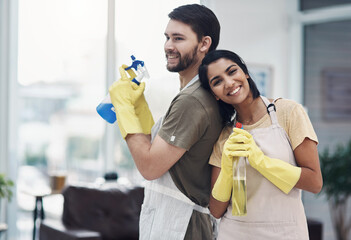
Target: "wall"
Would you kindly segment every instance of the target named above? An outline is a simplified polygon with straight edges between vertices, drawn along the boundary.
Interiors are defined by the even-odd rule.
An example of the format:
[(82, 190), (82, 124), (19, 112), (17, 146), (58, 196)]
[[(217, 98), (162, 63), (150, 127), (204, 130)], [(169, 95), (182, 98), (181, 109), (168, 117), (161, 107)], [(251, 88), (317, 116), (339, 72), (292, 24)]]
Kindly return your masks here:
[[(351, 70), (351, 20), (335, 21), (327, 23), (313, 24), (306, 26), (305, 37), (305, 103), (309, 110), (309, 115), (313, 124), (319, 140), (318, 148), (321, 153), (327, 147), (333, 152), (336, 145), (341, 143), (345, 146), (346, 143), (351, 140), (351, 116), (350, 112)], [(332, 227), (330, 221), (328, 205), (322, 203), (320, 198), (316, 199), (314, 195), (306, 192), (305, 197), (305, 202), (309, 204), (310, 208), (306, 209), (307, 213), (316, 218), (325, 217), (325, 239), (332, 239)], [(326, 86), (325, 75), (326, 72), (333, 74), (328, 86)], [(349, 200), (347, 213), (351, 213), (350, 203), (351, 199)], [(335, 76), (343, 76), (341, 78)], [(350, 220), (351, 214), (348, 217)]]
[(263, 1), (259, 0), (242, 1), (238, 0), (223, 0), (213, 1), (203, 1), (203, 3), (211, 8), (217, 15), (221, 24), (221, 37), (218, 49), (229, 49), (239, 54), (249, 66), (252, 64), (269, 66), (273, 72), (273, 84), (271, 94), (266, 95), (269, 97), (284, 97), (289, 98), (288, 83), (288, 69), (289, 60), (287, 57), (289, 50), (289, 18), (286, 1), (276, 0), (267, 0)]

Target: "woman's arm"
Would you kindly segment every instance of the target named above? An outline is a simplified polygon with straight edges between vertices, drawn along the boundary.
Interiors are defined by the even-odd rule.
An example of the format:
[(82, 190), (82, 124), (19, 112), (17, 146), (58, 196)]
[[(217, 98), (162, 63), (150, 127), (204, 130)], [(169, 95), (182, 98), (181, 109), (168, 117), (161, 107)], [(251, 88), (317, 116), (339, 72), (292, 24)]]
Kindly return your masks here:
[[(222, 202), (215, 199), (211, 193), (210, 197), (209, 208), (212, 215), (216, 218), (221, 218), (224, 214), (229, 204), (229, 201), (225, 202)], [(211, 185), (211, 189), (213, 189), (215, 183), (218, 177), (221, 170), (221, 168), (213, 166), (212, 169)]]
[(320, 192), (322, 188), (323, 182), (321, 171), (320, 167), (319, 158), (317, 147), (317, 143), (313, 141), (306, 137), (301, 144), (295, 148), (294, 153), (295, 159), (298, 166), (301, 167), (301, 174), (300, 178), (295, 186), (296, 187), (316, 194)]

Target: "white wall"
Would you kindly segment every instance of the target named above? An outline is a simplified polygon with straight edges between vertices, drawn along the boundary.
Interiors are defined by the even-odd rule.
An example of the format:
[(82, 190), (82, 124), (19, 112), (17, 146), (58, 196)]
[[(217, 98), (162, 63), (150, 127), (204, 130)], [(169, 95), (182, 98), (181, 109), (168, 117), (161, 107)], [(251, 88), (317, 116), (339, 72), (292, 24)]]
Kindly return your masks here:
[[(251, 0), (247, 1), (239, 0), (208, 0), (201, 2), (211, 8), (217, 15), (221, 24), (221, 36), (220, 43), (218, 48), (231, 50), (239, 54), (248, 65), (253, 64), (266, 65), (272, 68), (273, 72), (273, 83), (272, 94), (267, 97), (283, 97), (290, 98), (288, 85), (289, 81), (288, 66), (289, 68), (289, 59), (287, 56), (289, 52), (290, 37), (289, 6), (288, 1), (280, 0)], [(288, 0), (291, 2), (296, 2), (293, 0)]]

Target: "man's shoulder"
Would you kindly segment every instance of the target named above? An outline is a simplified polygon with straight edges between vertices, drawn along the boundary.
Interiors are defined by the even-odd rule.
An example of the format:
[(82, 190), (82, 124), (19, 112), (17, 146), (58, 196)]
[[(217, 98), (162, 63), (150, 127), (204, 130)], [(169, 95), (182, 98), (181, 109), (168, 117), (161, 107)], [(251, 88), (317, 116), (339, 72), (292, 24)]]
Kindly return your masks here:
[(177, 97), (181, 99), (186, 99), (189, 101), (196, 99), (196, 100), (202, 102), (200, 103), (204, 103), (209, 104), (210, 102), (215, 103), (216, 101), (213, 95), (201, 86), (201, 83), (198, 81), (193, 84), (179, 93)]

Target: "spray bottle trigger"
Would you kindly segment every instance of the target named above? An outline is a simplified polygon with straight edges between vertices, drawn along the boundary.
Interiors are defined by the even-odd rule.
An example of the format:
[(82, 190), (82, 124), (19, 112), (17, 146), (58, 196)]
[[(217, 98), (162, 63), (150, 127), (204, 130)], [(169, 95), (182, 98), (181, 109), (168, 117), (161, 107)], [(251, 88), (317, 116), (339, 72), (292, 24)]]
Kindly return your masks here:
[(133, 56), (135, 55), (131, 55), (132, 63), (133, 64), (125, 69), (126, 70), (130, 70), (128, 69), (134, 68), (137, 72), (138, 66), (139, 65), (143, 66), (142, 67), (144, 66), (144, 62), (139, 60), (134, 60), (137, 59)]

